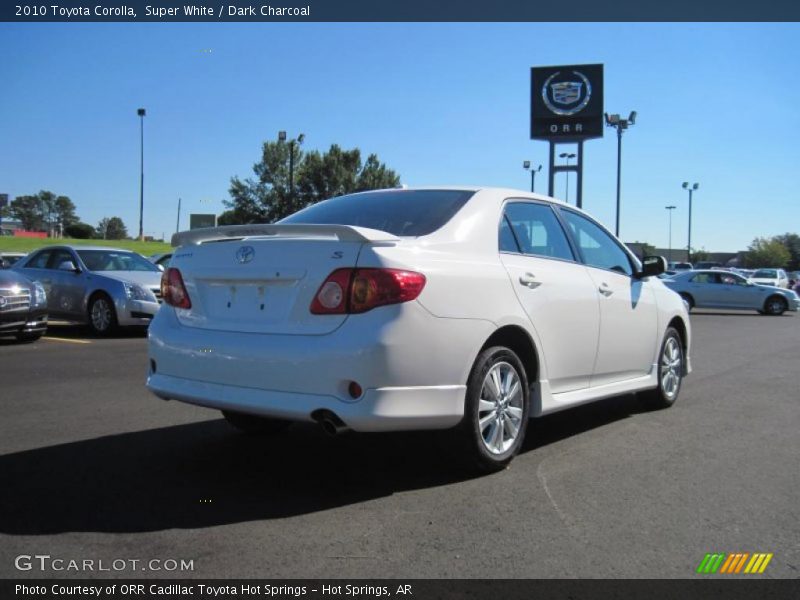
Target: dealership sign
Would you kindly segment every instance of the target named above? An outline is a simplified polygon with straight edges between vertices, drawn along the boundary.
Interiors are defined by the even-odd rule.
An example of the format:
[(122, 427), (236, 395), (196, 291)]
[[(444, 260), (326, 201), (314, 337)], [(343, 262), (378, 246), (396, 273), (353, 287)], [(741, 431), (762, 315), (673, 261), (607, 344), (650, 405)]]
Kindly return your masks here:
[(216, 214), (206, 214), (194, 213), (190, 215), (190, 230), (201, 228), (217, 227), (217, 218)]
[(531, 69), (531, 138), (567, 142), (599, 137), (603, 136), (603, 64), (598, 64), (551, 67), (535, 67)]

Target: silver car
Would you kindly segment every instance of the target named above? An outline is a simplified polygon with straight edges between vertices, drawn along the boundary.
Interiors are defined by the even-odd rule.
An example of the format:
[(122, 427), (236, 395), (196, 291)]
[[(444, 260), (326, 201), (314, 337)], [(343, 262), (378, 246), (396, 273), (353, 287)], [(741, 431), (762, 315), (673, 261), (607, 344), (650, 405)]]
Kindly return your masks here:
[(800, 298), (794, 291), (756, 284), (735, 273), (717, 270), (693, 270), (675, 274), (663, 280), (664, 284), (681, 295), (690, 307), (751, 310), (755, 310), (763, 314), (780, 315), (787, 311), (798, 311), (800, 307)]
[(14, 265), (14, 269), (43, 284), (46, 291), (50, 318), (86, 322), (97, 335), (108, 335), (118, 326), (147, 326), (159, 309), (161, 298), (160, 286), (161, 272), (158, 267), (139, 254), (122, 249), (90, 246), (48, 246), (32, 253)]

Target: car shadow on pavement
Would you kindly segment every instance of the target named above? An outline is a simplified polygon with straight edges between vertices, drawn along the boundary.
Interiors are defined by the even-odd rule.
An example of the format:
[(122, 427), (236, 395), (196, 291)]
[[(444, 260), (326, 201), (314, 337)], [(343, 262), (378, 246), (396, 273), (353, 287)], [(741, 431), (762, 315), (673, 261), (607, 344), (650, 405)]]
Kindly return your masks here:
[[(0, 456), (0, 533), (15, 535), (39, 535), (69, 532), (140, 532), (179, 528), (197, 528), (300, 515), (388, 496), (396, 492), (440, 486), (478, 477), (476, 473), (455, 465), (451, 452), (445, 449), (443, 432), (356, 434), (330, 438), (313, 425), (299, 424), (274, 437), (251, 437), (237, 433), (221, 419), (84, 440)], [(532, 421), (523, 454), (641, 411), (639, 402), (629, 395)]]

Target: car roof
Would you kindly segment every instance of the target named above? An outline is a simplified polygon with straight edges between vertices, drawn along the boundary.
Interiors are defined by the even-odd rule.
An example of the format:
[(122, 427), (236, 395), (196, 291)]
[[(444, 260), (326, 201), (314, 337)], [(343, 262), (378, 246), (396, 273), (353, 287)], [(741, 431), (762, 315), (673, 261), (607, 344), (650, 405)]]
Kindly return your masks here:
[(70, 249), (74, 251), (81, 250), (99, 250), (104, 251), (127, 252), (131, 252), (135, 253), (135, 251), (116, 247), (99, 246), (89, 245), (69, 245), (66, 244), (62, 245), (53, 245), (45, 246), (36, 250), (55, 249)]
[(362, 192), (357, 192), (351, 195), (366, 193), (396, 192), (403, 191), (457, 191), (478, 193), (479, 192), (489, 192), (505, 196), (510, 196), (516, 198), (530, 199), (544, 201), (575, 209), (576, 207), (559, 199), (544, 195), (528, 191), (513, 188), (486, 186), (465, 186), (455, 185), (445, 186), (437, 185), (435, 186), (420, 186), (396, 188), (389, 188), (377, 190), (366, 190)]

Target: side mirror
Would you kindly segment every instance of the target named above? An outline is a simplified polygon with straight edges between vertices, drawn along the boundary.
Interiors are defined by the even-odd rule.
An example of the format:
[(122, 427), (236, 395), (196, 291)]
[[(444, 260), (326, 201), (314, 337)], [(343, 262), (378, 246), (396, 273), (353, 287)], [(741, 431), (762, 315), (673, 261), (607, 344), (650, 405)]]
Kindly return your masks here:
[(642, 260), (642, 269), (636, 274), (639, 279), (652, 276), (657, 276), (663, 273), (667, 270), (667, 263), (664, 257), (658, 256), (645, 256)]

